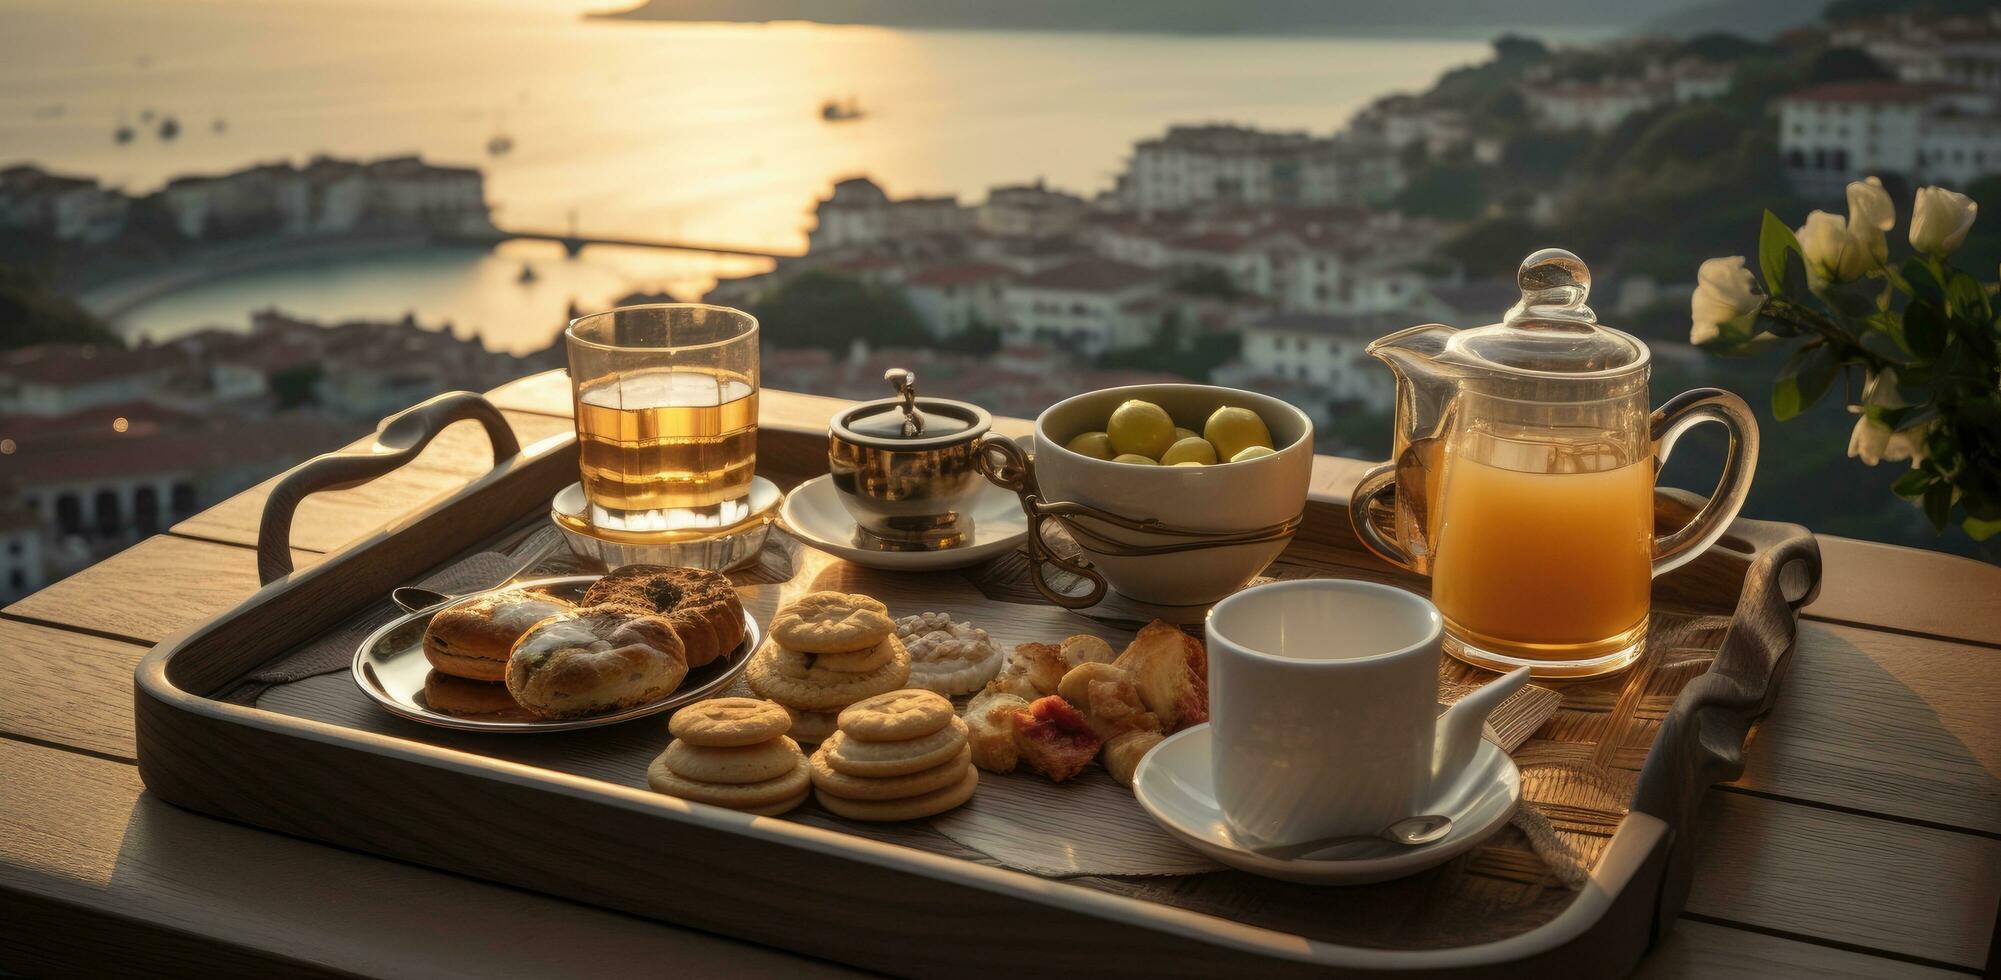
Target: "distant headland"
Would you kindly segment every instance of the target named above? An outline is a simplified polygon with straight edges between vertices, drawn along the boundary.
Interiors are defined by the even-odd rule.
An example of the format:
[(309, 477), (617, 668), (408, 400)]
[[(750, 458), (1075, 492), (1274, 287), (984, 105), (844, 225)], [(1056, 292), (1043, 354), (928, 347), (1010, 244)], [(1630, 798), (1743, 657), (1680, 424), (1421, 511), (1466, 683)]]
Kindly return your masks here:
[(1109, 0), (1084, 4), (1065, 0), (1012, 0), (1006, 4), (980, 0), (645, 0), (634, 8), (585, 15), (597, 19), (735, 22), (806, 21), (834, 25), (871, 25), (907, 28), (1033, 30), (1265, 35), (1375, 33), (1405, 29), (1470, 32), (1560, 24), (1580, 28), (1628, 28), (1654, 21), (1691, 5), (1692, 0), (1634, 0), (1610, 5), (1600, 0), (1516, 0), (1504, 14), (1454, 0), (1405, 0), (1391, 5), (1375, 0), (1240, 0), (1226, 4), (1197, 0)]

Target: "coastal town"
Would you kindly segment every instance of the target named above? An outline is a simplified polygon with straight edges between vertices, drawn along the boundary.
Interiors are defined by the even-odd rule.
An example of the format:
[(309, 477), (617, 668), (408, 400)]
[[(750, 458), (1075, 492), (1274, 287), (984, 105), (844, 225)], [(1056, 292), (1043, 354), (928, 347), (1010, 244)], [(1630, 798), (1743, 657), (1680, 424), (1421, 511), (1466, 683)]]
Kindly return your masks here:
[[(915, 369), (928, 386), (1007, 415), (1030, 415), (1070, 392), (1173, 376), (1257, 389), (1302, 407), (1316, 420), (1321, 452), (1379, 456), (1392, 378), (1362, 350), (1374, 338), (1417, 322), (1490, 323), (1517, 300), (1513, 265), (1530, 247), (1555, 242), (1592, 244), (1595, 309), (1650, 342), (1661, 370), (1710, 371), (1687, 342), (1689, 293), (1702, 258), (1745, 248), (1753, 226), (1719, 239), (1706, 216), (1781, 196), (1789, 220), (1838, 201), (1847, 182), (1875, 175), (1906, 188), (1935, 182), (1969, 191), (2001, 171), (2001, 17), (1902, 13), (1816, 24), (1759, 42), (1723, 35), (1636, 38), (1557, 48), (1520, 36), (1496, 40), (1489, 61), (1450, 72), (1429, 91), (1386, 96), (1327, 131), (1282, 131), (1228, 123), (1178, 124), (1136, 142), (1106, 188), (1063, 188), (1035, 179), (991, 188), (975, 201), (844, 175), (803, 215), (806, 249), (752, 275), (721, 278), (700, 298), (642, 289), (624, 300), (697, 299), (752, 310), (763, 321), (763, 384), (842, 397), (880, 397), (887, 366)], [(320, 156), (175, 179), (142, 196), (24, 162), (0, 168), (0, 264), (27, 270), (0, 283), (24, 296), (22, 330), (56, 322), (89, 325), (1, 340), (0, 437), (0, 601), (23, 595), (305, 458), (356, 439), (384, 415), (444, 389), (483, 389), (563, 363), (560, 345), (524, 357), (487, 350), (468, 324), (402, 321), (315, 323), (271, 309), (168, 341), (125, 343), (100, 323), (136, 297), (300, 249), (500, 238), (481, 170), (404, 156), (367, 160)], [(1747, 125), (1754, 137), (1688, 159), (1647, 149), (1723, 125)], [(1658, 234), (1632, 235), (1633, 223), (1659, 215)]]

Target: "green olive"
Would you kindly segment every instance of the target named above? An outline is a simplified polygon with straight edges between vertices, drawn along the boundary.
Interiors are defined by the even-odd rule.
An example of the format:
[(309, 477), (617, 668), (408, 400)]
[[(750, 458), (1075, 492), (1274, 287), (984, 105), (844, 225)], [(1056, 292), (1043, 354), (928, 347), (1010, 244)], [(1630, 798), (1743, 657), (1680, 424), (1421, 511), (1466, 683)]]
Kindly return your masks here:
[(1215, 448), (1221, 458), (1229, 459), (1234, 462), (1243, 450), (1250, 447), (1272, 448), (1272, 437), (1264, 421), (1254, 412), (1246, 408), (1225, 406), (1214, 411), (1205, 424), (1204, 435)]
[(1102, 460), (1109, 460), (1115, 455), (1112, 451), (1108, 435), (1100, 430), (1080, 434), (1069, 441), (1065, 448), (1079, 454)]
[(1139, 465), (1156, 466), (1160, 464), (1154, 459), (1137, 453), (1123, 453), (1113, 458), (1113, 462)]
[(1214, 446), (1206, 440), (1198, 436), (1177, 440), (1160, 458), (1161, 465), (1173, 465), (1185, 462), (1205, 465), (1217, 463), (1219, 458)]
[(1200, 434), (1190, 429), (1184, 427), (1176, 426), (1174, 430), (1174, 438), (1176, 442), (1189, 438), (1198, 438)]
[(1136, 454), (1157, 460), (1174, 442), (1174, 422), (1166, 411), (1152, 403), (1135, 399), (1120, 404), (1110, 416), (1106, 429), (1112, 451), (1119, 454)]
[(1234, 463), (1269, 456), (1275, 455), (1276, 451), (1267, 446), (1252, 445), (1244, 448), (1230, 458), (1230, 462)]
[(1200, 467), (1207, 465), (1196, 461), (1187, 460), (1169, 464), (1176, 467)]

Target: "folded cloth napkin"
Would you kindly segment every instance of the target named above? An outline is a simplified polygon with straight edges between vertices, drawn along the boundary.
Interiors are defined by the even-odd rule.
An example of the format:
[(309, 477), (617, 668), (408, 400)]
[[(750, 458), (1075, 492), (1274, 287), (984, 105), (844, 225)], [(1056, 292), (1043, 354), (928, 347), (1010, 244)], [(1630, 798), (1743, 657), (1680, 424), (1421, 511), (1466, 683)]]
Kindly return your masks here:
[[(357, 648), (372, 632), (404, 613), (386, 597), (320, 638), (272, 660), (245, 677), (228, 699), (237, 703), (252, 703), (268, 687), (349, 669)], [(492, 551), (474, 554), (439, 570), (416, 583), (420, 587), (451, 595), (485, 591), (525, 577), (541, 577), (564, 573), (557, 567), (575, 561), (562, 547), (557, 530), (545, 527), (521, 540), (507, 553)]]

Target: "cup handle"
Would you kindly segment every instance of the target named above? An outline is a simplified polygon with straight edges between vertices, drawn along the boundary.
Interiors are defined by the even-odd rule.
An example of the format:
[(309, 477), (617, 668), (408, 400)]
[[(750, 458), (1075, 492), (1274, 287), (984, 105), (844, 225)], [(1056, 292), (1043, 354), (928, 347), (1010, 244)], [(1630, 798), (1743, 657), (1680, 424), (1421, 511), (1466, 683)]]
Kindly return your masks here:
[[(1029, 573), (1033, 585), (1044, 598), (1060, 607), (1074, 610), (1088, 608), (1102, 601), (1109, 590), (1107, 581), (1082, 555), (1060, 556), (1043, 539), (1044, 522), (1051, 519), (1040, 497), (1032, 459), (1011, 439), (997, 433), (989, 433), (979, 440), (977, 462), (980, 470), (987, 480), (997, 486), (1015, 493), (1024, 511), (1028, 527), (1026, 546), (1030, 564)], [(1065, 593), (1050, 585), (1045, 575), (1045, 565), (1053, 565), (1088, 582), (1091, 588), (1080, 594)]]
[(1387, 462), (1373, 467), (1365, 473), (1351, 495), (1349, 506), (1351, 524), (1357, 536), (1367, 549), (1387, 562), (1407, 570), (1418, 571), (1414, 559), (1400, 543), (1384, 536), (1370, 516), (1372, 505), (1380, 498), (1388, 496), (1387, 505), (1395, 507), (1393, 495), (1396, 489), (1396, 468), (1394, 462)]
[(1657, 576), (1691, 561), (1713, 545), (1725, 532), (1747, 498), (1758, 457), (1759, 437), (1755, 415), (1739, 396), (1718, 388), (1697, 388), (1672, 397), (1651, 415), (1649, 423), (1656, 471), (1666, 462), (1676, 441), (1689, 427), (1706, 422), (1721, 423), (1729, 433), (1729, 444), (1719, 484), (1696, 515), (1683, 527), (1655, 538), (1652, 574)]

